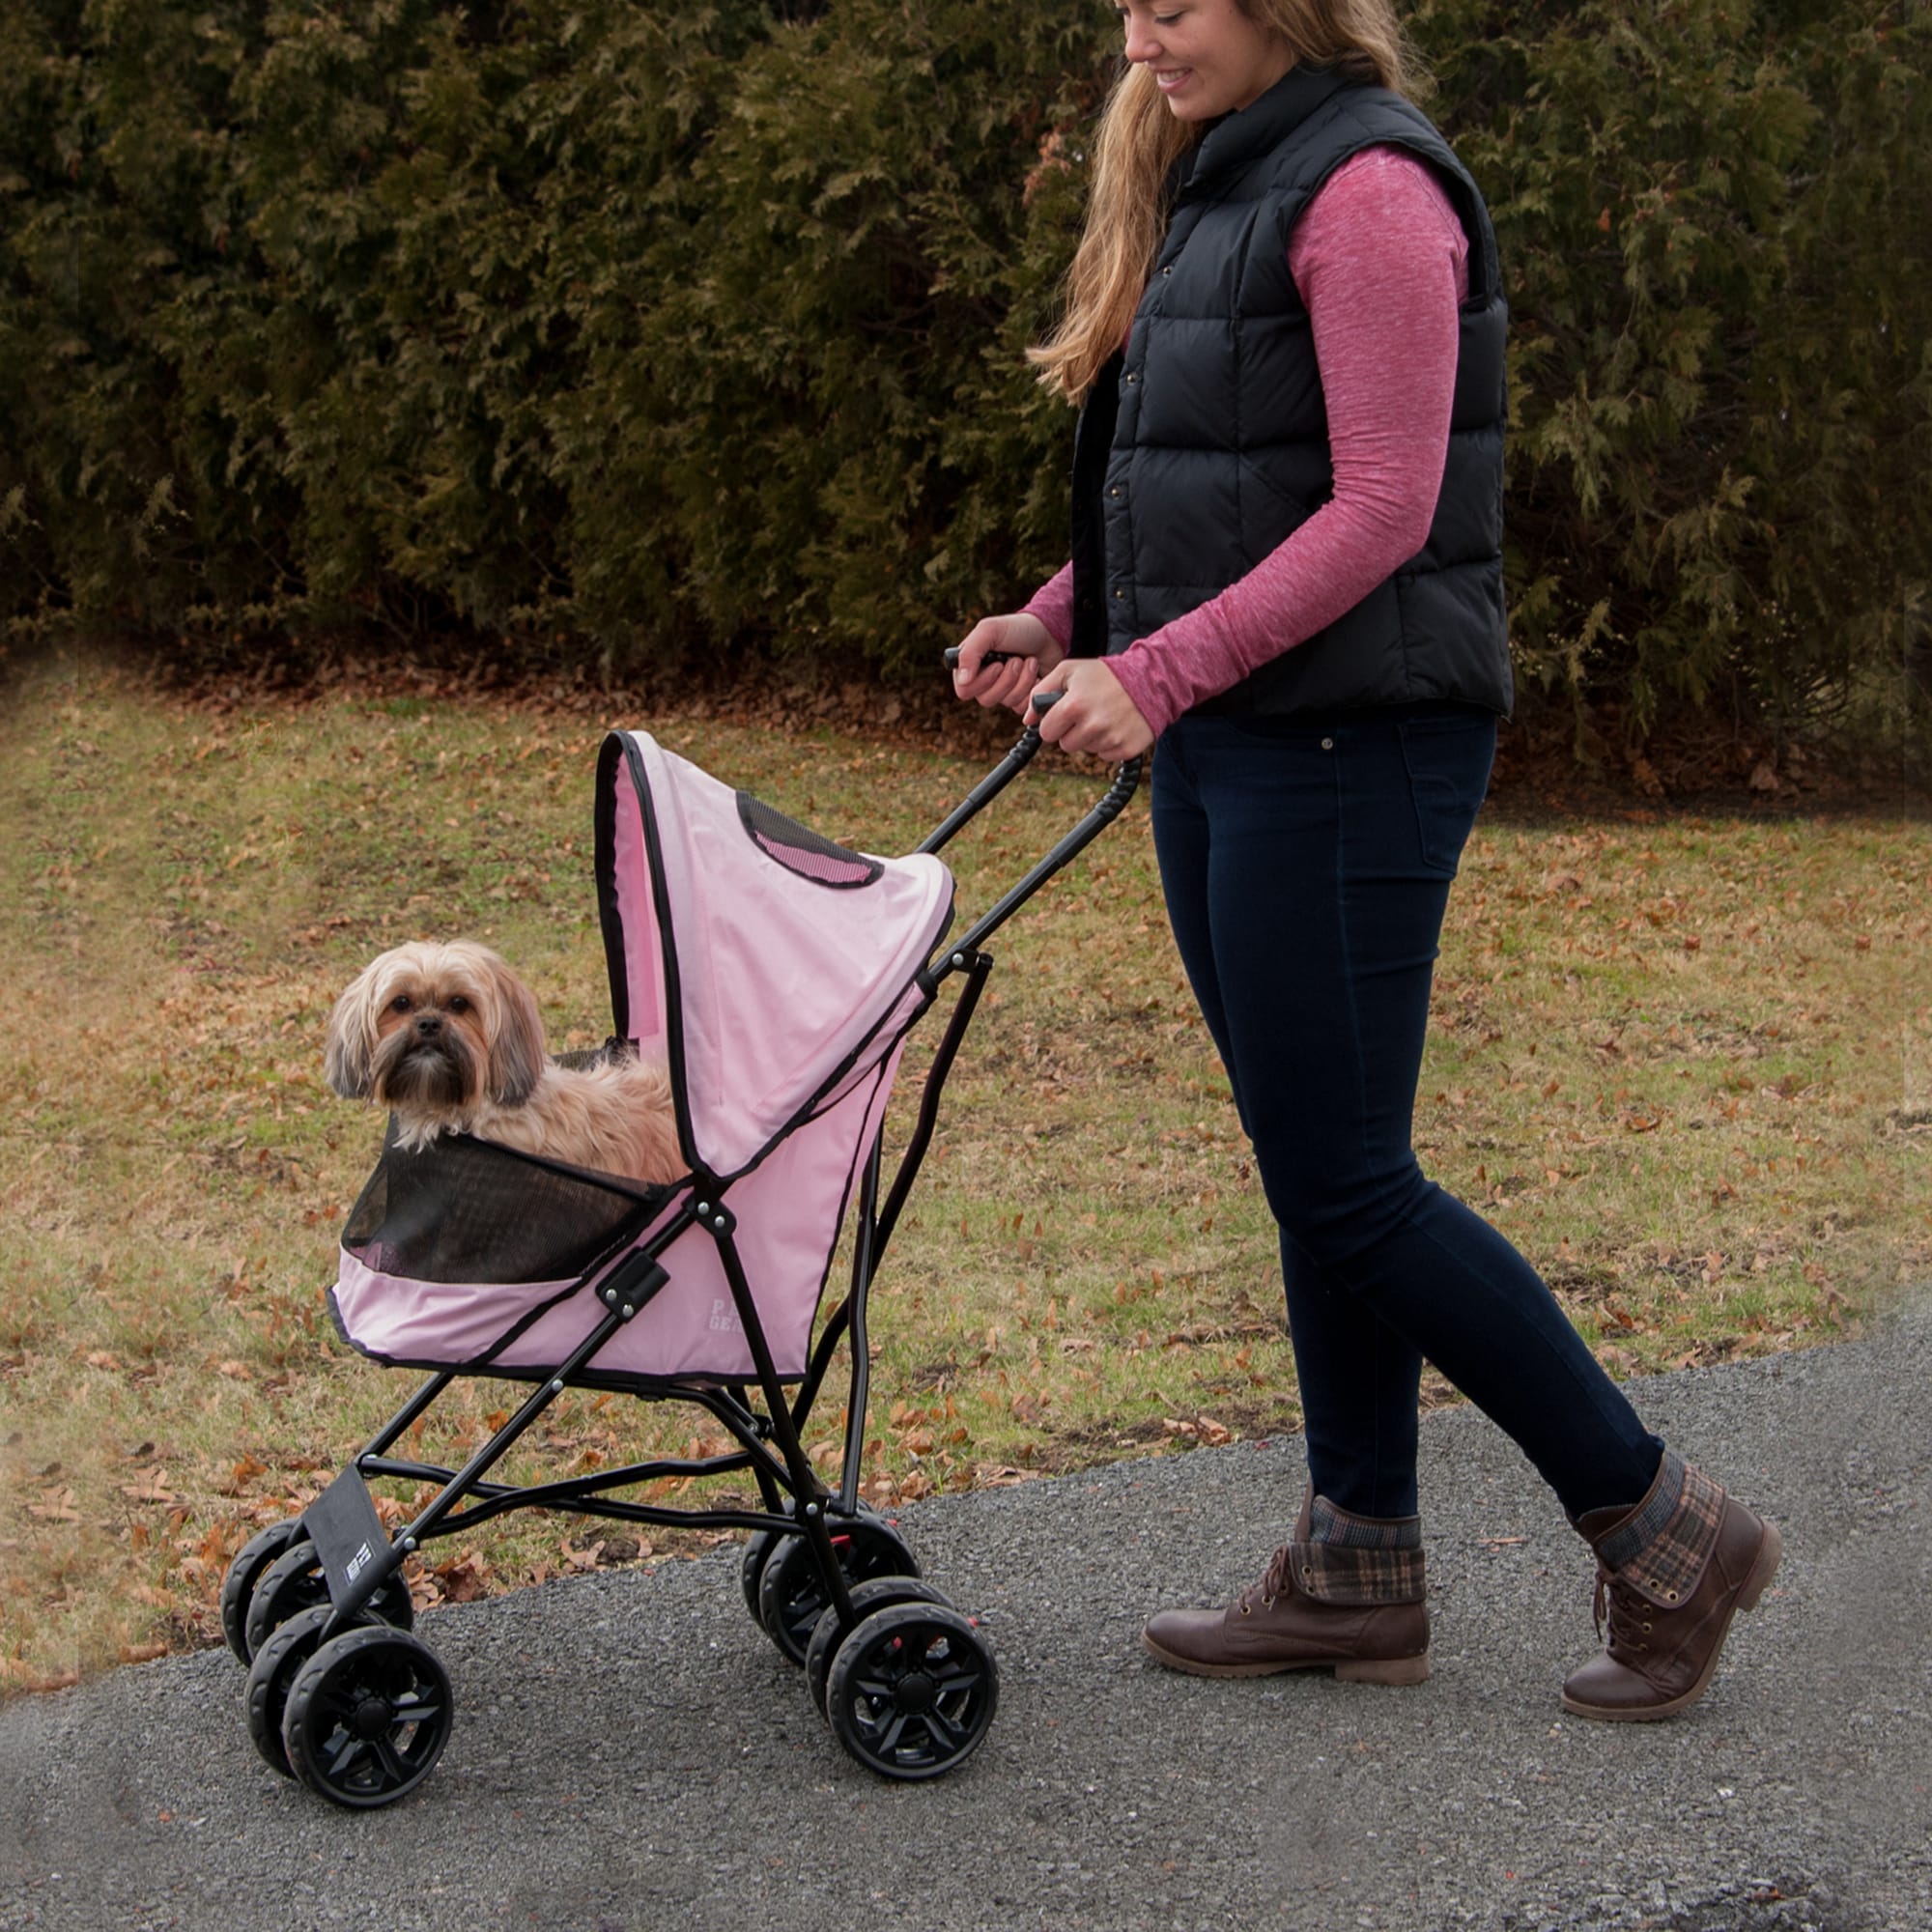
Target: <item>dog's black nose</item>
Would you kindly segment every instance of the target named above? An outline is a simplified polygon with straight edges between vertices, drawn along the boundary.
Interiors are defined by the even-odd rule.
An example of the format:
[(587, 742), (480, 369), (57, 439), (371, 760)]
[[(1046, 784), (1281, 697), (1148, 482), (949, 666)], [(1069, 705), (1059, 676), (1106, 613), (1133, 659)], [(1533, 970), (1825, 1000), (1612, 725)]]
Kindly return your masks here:
[(433, 1037), (440, 1032), (442, 1024), (440, 1015), (434, 1013), (424, 1013), (417, 1015), (414, 1028), (420, 1037)]

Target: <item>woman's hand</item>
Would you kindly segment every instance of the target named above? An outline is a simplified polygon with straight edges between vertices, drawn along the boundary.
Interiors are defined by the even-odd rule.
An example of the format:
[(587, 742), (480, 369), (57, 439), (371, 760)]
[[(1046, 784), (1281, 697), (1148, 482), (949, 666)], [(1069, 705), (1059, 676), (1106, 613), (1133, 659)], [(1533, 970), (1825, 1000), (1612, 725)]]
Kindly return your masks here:
[[(1023, 612), (983, 618), (962, 639), (954, 679), (955, 695), (987, 707), (1004, 706), (1021, 715), (1026, 712), (1031, 690), (1063, 660), (1064, 651), (1041, 621)], [(985, 663), (988, 654), (1001, 654), (1011, 662)]]
[(1066, 661), (1038, 681), (1037, 690), (1058, 690), (1065, 694), (1040, 718), (1029, 706), (1025, 714), (1028, 723), (1037, 723), (1041, 738), (1074, 752), (1089, 753), (1114, 764), (1146, 753), (1155, 734), (1102, 658)]

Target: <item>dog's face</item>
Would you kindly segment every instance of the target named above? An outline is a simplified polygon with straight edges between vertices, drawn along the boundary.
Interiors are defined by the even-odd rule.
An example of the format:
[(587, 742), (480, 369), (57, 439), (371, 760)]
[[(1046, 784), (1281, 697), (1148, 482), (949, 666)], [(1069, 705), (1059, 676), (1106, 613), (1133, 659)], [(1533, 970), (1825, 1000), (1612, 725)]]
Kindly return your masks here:
[(324, 1065), (330, 1087), (347, 1097), (373, 1099), (407, 1117), (458, 1119), (487, 1100), (500, 1106), (517, 1106), (528, 1097), (546, 1063), (543, 1032), (534, 998), (498, 956), (479, 944), (407, 943), (376, 958), (344, 992), (330, 1014)]

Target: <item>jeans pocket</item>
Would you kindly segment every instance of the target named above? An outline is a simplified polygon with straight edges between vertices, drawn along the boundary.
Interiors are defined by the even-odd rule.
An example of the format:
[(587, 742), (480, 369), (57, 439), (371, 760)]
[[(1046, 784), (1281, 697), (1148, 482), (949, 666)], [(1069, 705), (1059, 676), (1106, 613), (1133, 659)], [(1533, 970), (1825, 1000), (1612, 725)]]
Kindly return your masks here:
[(1496, 725), (1492, 716), (1466, 706), (1402, 719), (1400, 732), (1416, 827), (1420, 860), (1426, 870), (1446, 880), (1456, 877), (1460, 859), (1486, 793), (1494, 753)]

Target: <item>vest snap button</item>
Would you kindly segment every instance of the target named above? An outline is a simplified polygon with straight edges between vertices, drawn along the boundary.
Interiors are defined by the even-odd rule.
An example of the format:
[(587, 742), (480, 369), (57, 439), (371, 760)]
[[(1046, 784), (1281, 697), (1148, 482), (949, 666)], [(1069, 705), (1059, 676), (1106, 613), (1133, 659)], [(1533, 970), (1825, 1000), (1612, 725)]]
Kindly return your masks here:
[(1138, 378), (1137, 373), (1129, 371), (1125, 376), (1125, 382), (1129, 384), (1137, 384)]
[(1330, 737), (1324, 737), (1321, 742), (1321, 748), (1325, 751), (1332, 751), (1334, 748), (1334, 740)]
[(1116, 600), (1121, 600), (1124, 598), (1125, 592), (1123, 588), (1116, 588), (1113, 593)]

